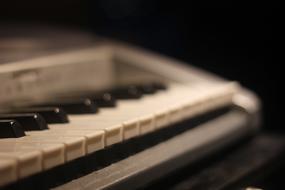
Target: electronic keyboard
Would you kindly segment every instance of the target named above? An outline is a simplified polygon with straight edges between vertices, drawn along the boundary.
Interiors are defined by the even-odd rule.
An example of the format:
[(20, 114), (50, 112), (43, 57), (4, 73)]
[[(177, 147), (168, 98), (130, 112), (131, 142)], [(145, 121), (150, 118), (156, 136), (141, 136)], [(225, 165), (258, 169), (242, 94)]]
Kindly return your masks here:
[[(5, 189), (126, 189), (141, 188), (155, 180), (197, 160), (201, 159), (256, 132), (260, 123), (260, 103), (255, 94), (244, 88), (237, 82), (232, 82), (171, 58), (156, 54), (124, 43), (96, 37), (86, 43), (55, 48), (46, 48), (41, 40), (29, 56), (6, 56), (1, 60), (0, 73), (0, 186)], [(47, 39), (44, 43), (51, 43)]]

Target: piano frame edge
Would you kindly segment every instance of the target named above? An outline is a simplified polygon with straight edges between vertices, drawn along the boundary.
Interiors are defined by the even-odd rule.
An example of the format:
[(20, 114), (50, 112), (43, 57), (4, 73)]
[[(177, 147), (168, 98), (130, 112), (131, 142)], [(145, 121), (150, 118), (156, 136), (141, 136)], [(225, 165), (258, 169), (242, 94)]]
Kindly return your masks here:
[[(121, 56), (126, 55), (133, 57), (139, 55), (143, 58), (153, 59), (153, 61), (158, 63), (167, 62), (167, 72), (163, 74), (166, 75), (173, 72), (174, 66), (179, 73), (185, 70), (183, 77), (172, 79), (182, 83), (187, 83), (192, 71), (192, 74), (198, 75), (202, 74), (202, 77), (198, 77), (199, 79), (208, 80), (214, 79), (215, 82), (223, 82), (224, 80), (220, 78), (198, 69), (191, 67), (187, 67), (177, 61), (164, 57), (162, 58), (155, 54), (143, 50), (143, 51), (138, 48), (126, 48), (120, 45), (114, 45), (113, 49), (121, 49)], [(242, 109), (247, 118), (246, 125), (246, 132), (240, 135), (235, 134), (235, 140), (239, 139), (244, 136), (251, 134), (258, 129), (261, 124), (261, 106), (260, 101), (256, 95), (252, 92), (246, 89), (242, 88), (240, 92), (234, 95), (233, 100), (234, 104), (238, 107)], [(207, 148), (207, 151), (203, 151), (199, 152), (195, 158), (189, 158), (193, 150), (189, 151), (185, 150), (183, 155), (176, 159), (185, 160), (185, 162), (180, 161), (180, 165), (175, 167), (171, 164), (172, 167), (167, 167), (163, 164), (158, 166), (153, 169), (150, 168), (144, 171), (159, 170), (160, 167), (169, 170), (169, 172), (197, 159), (198, 159), (226, 145), (230, 144), (227, 140), (231, 141), (234, 139), (226, 138), (223, 142), (219, 142), (219, 144), (217, 147), (213, 147), (212, 150)], [(152, 176), (151, 173), (145, 173), (142, 175), (134, 175), (134, 178), (130, 181), (126, 175), (122, 180), (116, 181), (108, 186), (103, 186), (100, 188), (117, 188), (130, 187), (129, 182), (133, 182), (133, 185), (138, 185), (143, 182), (147, 180), (146, 176)], [(68, 188), (72, 187), (74, 189), (83, 189), (79, 181), (83, 179), (85, 176), (74, 181), (60, 187), (59, 188), (65, 189), (68, 185)], [(147, 69), (153, 72), (157, 70), (151, 65), (155, 65), (150, 63)], [(138, 176), (144, 176), (139, 179), (145, 179), (138, 183)], [(141, 153), (140, 152), (137, 156), (136, 154), (138, 160)], [(178, 163), (178, 161), (174, 161), (173, 163)], [(137, 65), (143, 65), (138, 63)], [(169, 161), (163, 161), (166, 163)], [(91, 186), (90, 189), (94, 189)], [(180, 67), (175, 67), (178, 65)], [(167, 143), (171, 143), (170, 141)]]

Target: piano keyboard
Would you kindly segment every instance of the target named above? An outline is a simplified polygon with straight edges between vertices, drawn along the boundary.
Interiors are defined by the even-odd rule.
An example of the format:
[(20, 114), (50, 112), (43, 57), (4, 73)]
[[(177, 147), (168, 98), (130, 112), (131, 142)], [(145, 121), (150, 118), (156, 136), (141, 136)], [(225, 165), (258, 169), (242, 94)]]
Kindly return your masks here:
[[(90, 85), (86, 92), (81, 90), (76, 91), (79, 83), (66, 82), (64, 75), (60, 80), (65, 81), (69, 90), (63, 93), (62, 88), (53, 88), (57, 83), (50, 82), (48, 96), (44, 96), (41, 91), (41, 83), (46, 86), (44, 78), (38, 78), (38, 83), (29, 88), (36, 93), (31, 95), (26, 92), (26, 83), (32, 85), (29, 76), (20, 79), (20, 84), (14, 77), (14, 83), (21, 86), (22, 91), (11, 91), (14, 101), (7, 97), (0, 101), (1, 108), (0, 117), (0, 187), (10, 187), (31, 179), (45, 181), (47, 176), (58, 176), (60, 172), (65, 176), (42, 186), (50, 188), (67, 183), (63, 188), (70, 187), (68, 182), (77, 178), (76, 176), (68, 177), (68, 173), (82, 177), (88, 169), (87, 175), (94, 170), (100, 176), (95, 179), (102, 179), (102, 183), (96, 183), (91, 187), (104, 188), (111, 183), (109, 179), (104, 181), (105, 168), (119, 172), (116, 166), (129, 159), (135, 158), (142, 161), (141, 167), (145, 164), (142, 158), (144, 151), (149, 151), (155, 158), (150, 156), (151, 160), (159, 158), (161, 162), (166, 162), (173, 154), (180, 155), (174, 150), (195, 150), (215, 142), (219, 139), (237, 139), (252, 133), (258, 119), (256, 114), (258, 110), (254, 97), (236, 82), (227, 82), (193, 69), (193, 75), (185, 73), (184, 68), (177, 68), (170, 65), (163, 67), (163, 63), (159, 63), (162, 69), (153, 68), (149, 75), (144, 69), (153, 67), (147, 64), (140, 72), (136, 71), (139, 79), (145, 75), (147, 80), (139, 83), (130, 74), (125, 76), (124, 66), (121, 70), (120, 85), (107, 85), (109, 79), (104, 79), (106, 88), (92, 87), (90, 92)], [(124, 54), (119, 47), (115, 60), (124, 59), (133, 60), (133, 56), (144, 61), (148, 60), (149, 56), (141, 56), (138, 52), (130, 53), (128, 49)], [(50, 69), (46, 66), (41, 69), (47, 73), (37, 75), (47, 77), (52, 70), (58, 71), (57, 64), (51, 64)], [(116, 177), (112, 177), (113, 182), (120, 182), (131, 174), (127, 172), (124, 177), (125, 169), (121, 168), (121, 174)], [(181, 148), (175, 147), (177, 137), (186, 145)], [(2, 67), (9, 73), (15, 68), (12, 63), (10, 67)], [(24, 71), (28, 68), (28, 75), (32, 72), (30, 68), (32, 64), (26, 64)], [(170, 76), (169, 70), (178, 71), (176, 76)], [(62, 56), (48, 58), (52, 60), (63, 60)], [(71, 64), (68, 72), (73, 73), (72, 69), (79, 68)], [(163, 144), (168, 144), (172, 151), (167, 151)], [(161, 158), (159, 152), (154, 152), (157, 147), (161, 147)], [(72, 181), (73, 187), (78, 187), (78, 183)], [(80, 163), (77, 168), (71, 167), (75, 163)], [(5, 92), (0, 90), (0, 96), (4, 97)], [(144, 170), (134, 165), (136, 171)], [(163, 58), (158, 62), (170, 62)], [(61, 168), (69, 168), (65, 173)], [(105, 69), (109, 76), (111, 71)], [(133, 163), (126, 161), (130, 167)], [(91, 56), (89, 49), (86, 53)], [(84, 55), (84, 51), (77, 54)], [(187, 138), (190, 138), (188, 147)], [(158, 58), (151, 56), (154, 60)], [(33, 86), (37, 86), (39, 90)]]

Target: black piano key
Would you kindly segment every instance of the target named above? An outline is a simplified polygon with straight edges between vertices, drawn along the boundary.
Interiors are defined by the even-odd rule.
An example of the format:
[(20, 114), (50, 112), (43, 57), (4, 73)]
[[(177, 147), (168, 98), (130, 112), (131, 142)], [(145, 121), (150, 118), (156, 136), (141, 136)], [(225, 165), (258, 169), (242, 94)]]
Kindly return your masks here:
[(22, 127), (17, 121), (13, 120), (0, 120), (0, 138), (16, 138), (20, 137), (25, 136), (25, 133)]
[(110, 92), (115, 98), (120, 99), (138, 99), (142, 97), (142, 93), (138, 87), (133, 85), (130, 86), (117, 88), (116, 88), (110, 91)]
[(99, 111), (95, 102), (88, 98), (84, 99), (72, 99), (62, 100), (45, 104), (38, 105), (41, 106), (53, 106), (62, 108), (63, 110), (69, 114), (81, 114), (96, 113)]
[(50, 124), (57, 123), (67, 123), (69, 122), (67, 114), (64, 110), (58, 107), (33, 107), (31, 108), (21, 108), (13, 111), (13, 113), (37, 113), (41, 115), (45, 120), (46, 122)]
[(158, 90), (166, 90), (167, 88), (167, 86), (165, 84), (157, 82), (153, 82), (152, 85), (152, 86)]
[(96, 103), (98, 107), (115, 107), (116, 105), (116, 100), (114, 96), (110, 93), (106, 92), (106, 93), (97, 94), (93, 96), (92, 100)]
[(43, 130), (48, 129), (47, 123), (46, 122), (43, 117), (39, 114), (34, 114), (25, 113), (21, 114), (2, 114), (0, 115), (0, 119), (5, 120), (14, 120), (18, 122), (22, 125), (23, 129), (27, 131), (38, 130)]
[(144, 94), (154, 94), (158, 89), (152, 84), (141, 84), (143, 85), (139, 85), (137, 86), (140, 91)]

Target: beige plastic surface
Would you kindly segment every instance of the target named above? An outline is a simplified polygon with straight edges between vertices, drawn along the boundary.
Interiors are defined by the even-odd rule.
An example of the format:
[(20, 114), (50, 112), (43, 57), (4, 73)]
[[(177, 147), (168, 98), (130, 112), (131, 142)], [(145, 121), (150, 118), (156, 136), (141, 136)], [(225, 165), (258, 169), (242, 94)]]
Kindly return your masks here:
[(14, 159), (6, 158), (4, 157), (0, 157), (0, 186), (16, 181), (18, 176), (17, 173), (17, 161)]
[[(149, 133), (155, 130), (174, 124), (187, 118), (193, 117), (198, 114), (225, 105), (231, 104), (233, 95), (240, 87), (234, 83), (223, 83), (214, 86), (196, 87), (189, 88), (188, 86), (177, 84), (170, 84), (168, 90), (159, 92), (153, 95), (149, 95), (137, 100), (130, 101), (124, 100), (119, 100), (116, 108), (101, 108), (98, 114), (74, 115), (70, 115), (70, 123), (64, 124), (53, 124), (49, 125), (50, 130), (26, 132), (27, 136), (20, 138), (0, 139), (0, 158), (10, 158), (17, 161), (17, 176), (20, 178), (48, 169), (83, 156), (89, 153), (100, 150), (107, 146), (118, 143), (124, 140)], [(12, 149), (6, 147), (13, 147)]]

